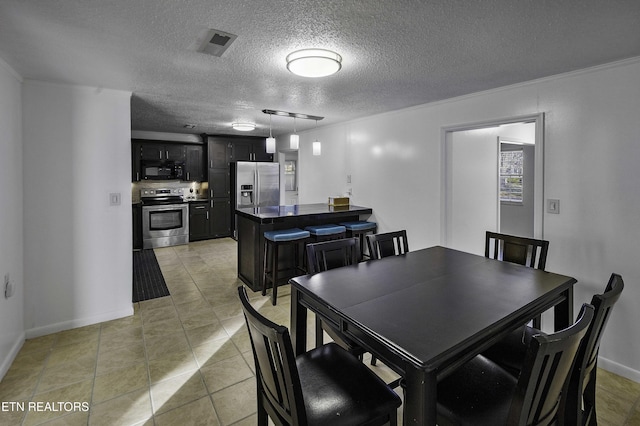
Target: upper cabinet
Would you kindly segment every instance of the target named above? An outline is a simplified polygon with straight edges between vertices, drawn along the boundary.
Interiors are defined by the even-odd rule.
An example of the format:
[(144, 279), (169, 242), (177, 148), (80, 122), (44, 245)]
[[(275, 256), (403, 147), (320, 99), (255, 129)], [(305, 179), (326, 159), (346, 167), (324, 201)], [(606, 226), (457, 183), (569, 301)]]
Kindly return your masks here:
[(140, 151), (140, 159), (146, 161), (150, 160), (184, 162), (185, 160), (185, 144), (172, 144), (150, 143), (142, 143)]
[(187, 145), (185, 155), (186, 155), (185, 168), (185, 180), (190, 181), (196, 181), (201, 182), (206, 180), (205, 175), (205, 170), (204, 149), (202, 145)]
[(232, 161), (250, 161), (273, 162), (273, 154), (267, 154), (266, 149), (265, 138), (248, 138), (246, 139), (237, 139), (232, 142), (233, 149), (232, 156)]
[(132, 139), (132, 182), (144, 180), (145, 171), (144, 166), (154, 168), (171, 166), (174, 164), (182, 169), (181, 177), (179, 179), (186, 181), (206, 181), (207, 177), (205, 162), (205, 150), (203, 144), (190, 144), (178, 142), (165, 142), (137, 139)]

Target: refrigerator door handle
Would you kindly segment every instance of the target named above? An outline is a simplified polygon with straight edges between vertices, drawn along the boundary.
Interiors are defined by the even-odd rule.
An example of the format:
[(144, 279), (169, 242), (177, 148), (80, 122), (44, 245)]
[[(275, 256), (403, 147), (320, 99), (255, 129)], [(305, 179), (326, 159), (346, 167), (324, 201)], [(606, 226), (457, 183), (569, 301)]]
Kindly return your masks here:
[(260, 206), (260, 183), (259, 172), (257, 169), (254, 173), (254, 190), (255, 206), (258, 207)]

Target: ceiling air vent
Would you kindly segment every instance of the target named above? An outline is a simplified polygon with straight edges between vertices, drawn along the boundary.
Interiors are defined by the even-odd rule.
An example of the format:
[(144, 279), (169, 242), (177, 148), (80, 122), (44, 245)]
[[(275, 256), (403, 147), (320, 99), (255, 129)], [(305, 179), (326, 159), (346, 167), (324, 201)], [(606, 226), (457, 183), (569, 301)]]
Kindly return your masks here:
[(195, 43), (190, 47), (193, 50), (219, 57), (225, 52), (237, 37), (237, 35), (214, 29), (207, 29), (202, 32)]

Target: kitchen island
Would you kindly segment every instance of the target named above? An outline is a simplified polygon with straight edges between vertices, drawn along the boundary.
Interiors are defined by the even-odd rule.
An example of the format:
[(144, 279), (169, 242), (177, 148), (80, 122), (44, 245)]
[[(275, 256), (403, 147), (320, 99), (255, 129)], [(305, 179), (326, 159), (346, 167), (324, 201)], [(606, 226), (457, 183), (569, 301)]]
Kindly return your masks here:
[[(312, 204), (242, 208), (236, 209), (236, 224), (238, 253), (237, 260), (238, 277), (250, 288), (254, 291), (261, 291), (262, 287), (264, 267), (264, 231), (294, 228), (299, 228), (303, 229), (307, 226), (361, 220), (365, 220), (373, 213), (371, 208), (352, 205), (346, 206), (331, 206), (326, 203)], [(281, 253), (280, 262), (284, 264), (293, 262), (293, 253)], [(300, 252), (300, 256), (306, 255)]]

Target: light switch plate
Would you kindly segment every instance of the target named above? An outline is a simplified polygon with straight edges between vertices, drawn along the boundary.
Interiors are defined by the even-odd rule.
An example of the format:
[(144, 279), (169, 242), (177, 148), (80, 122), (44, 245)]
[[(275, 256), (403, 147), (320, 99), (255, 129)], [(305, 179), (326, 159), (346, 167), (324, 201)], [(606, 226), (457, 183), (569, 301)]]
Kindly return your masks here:
[(109, 202), (110, 206), (119, 206), (121, 203), (121, 194), (119, 193), (110, 193), (109, 196)]
[(559, 214), (560, 208), (560, 200), (556, 199), (547, 199), (547, 212), (553, 214)]

